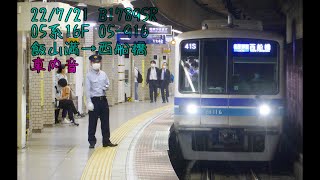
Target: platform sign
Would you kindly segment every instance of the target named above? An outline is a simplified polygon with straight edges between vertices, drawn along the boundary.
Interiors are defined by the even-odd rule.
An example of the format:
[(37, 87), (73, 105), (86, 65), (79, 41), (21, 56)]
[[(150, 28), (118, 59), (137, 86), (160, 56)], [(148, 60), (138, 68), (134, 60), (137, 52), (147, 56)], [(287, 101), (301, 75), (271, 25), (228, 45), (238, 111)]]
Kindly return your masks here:
[(168, 55), (171, 51), (171, 49), (169, 48), (163, 48), (162, 51), (162, 53), (167, 53)]
[(169, 43), (170, 43), (173, 39), (172, 35), (166, 35), (166, 42)]
[(171, 35), (172, 33), (172, 26), (168, 26), (170, 25), (161, 27), (155, 26), (148, 26), (149, 35)]
[(139, 35), (136, 39), (136, 37), (132, 35), (131, 38), (127, 37), (129, 36), (121, 33), (118, 33), (117, 36), (117, 42), (121, 44), (126, 43), (130, 44), (134, 44), (134, 42), (142, 41), (146, 43), (147, 44), (166, 44), (165, 35), (149, 35), (145, 38), (143, 38)]
[(166, 35), (151, 35), (150, 39), (148, 44), (165, 44), (166, 43), (165, 36)]

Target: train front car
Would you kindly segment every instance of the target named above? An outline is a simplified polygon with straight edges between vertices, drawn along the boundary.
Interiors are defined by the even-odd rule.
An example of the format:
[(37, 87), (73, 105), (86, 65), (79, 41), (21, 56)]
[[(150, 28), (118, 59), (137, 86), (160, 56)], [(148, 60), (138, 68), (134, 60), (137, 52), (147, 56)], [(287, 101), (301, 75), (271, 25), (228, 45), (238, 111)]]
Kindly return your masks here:
[(176, 71), (174, 110), (174, 124), (170, 130), (169, 145), (176, 153), (181, 153), (183, 159), (194, 160), (237, 161), (270, 161), (275, 154), (282, 128), (284, 84), (283, 63), (283, 40), (281, 36), (261, 31), (229, 28), (210, 30), (202, 30), (183, 33), (176, 38)]

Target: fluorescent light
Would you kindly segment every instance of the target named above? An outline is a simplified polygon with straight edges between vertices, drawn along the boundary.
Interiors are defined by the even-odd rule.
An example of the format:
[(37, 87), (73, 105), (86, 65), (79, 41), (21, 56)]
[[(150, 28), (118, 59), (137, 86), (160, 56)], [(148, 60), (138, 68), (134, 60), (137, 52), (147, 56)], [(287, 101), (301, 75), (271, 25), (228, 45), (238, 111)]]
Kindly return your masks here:
[(123, 1), (122, 0), (121, 5), (122, 3), (125, 8), (129, 8), (133, 9), (133, 6), (130, 1)]
[[(134, 9), (133, 6), (130, 1), (123, 1), (121, 2), (125, 8), (129, 8), (130, 7), (132, 9)], [(159, 24), (159, 23), (147, 20), (146, 23), (148, 23), (152, 25), (160, 27), (164, 27), (166, 25)], [(178, 30), (172, 29), (173, 32), (181, 34), (179, 33), (183, 33), (182, 32)], [(140, 14), (140, 19), (142, 19), (142, 20), (146, 18), (144, 15)]]
[(182, 32), (178, 30), (172, 29), (173, 32), (181, 34), (179, 33), (183, 33)]
[(119, 38), (122, 40), (130, 40), (130, 38)]
[[(147, 21), (146, 22), (155, 26), (162, 27), (163, 27), (165, 26), (156, 22), (150, 21), (149, 20)], [(144, 19), (144, 18), (143, 17), (143, 19)]]
[(77, 6), (80, 7), (87, 7), (87, 4), (82, 3), (78, 3)]

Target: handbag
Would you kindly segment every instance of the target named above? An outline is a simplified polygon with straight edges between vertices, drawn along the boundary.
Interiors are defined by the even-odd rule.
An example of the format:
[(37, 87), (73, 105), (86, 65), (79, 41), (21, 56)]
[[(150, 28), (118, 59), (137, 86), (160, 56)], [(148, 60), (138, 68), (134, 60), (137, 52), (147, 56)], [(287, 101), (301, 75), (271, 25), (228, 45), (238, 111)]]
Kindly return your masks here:
[(77, 97), (72, 89), (70, 87), (70, 94), (69, 99), (74, 100), (78, 99), (77, 98)]

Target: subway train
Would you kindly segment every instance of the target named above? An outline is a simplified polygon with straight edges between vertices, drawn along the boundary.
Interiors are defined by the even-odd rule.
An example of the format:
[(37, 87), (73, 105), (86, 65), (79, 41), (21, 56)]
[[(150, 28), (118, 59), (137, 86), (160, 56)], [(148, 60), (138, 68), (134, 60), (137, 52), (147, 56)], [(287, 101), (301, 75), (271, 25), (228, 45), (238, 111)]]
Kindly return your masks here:
[(175, 37), (175, 80), (174, 109), (174, 122), (171, 127), (168, 142), (171, 155), (187, 160), (232, 161), (243, 161), (266, 162), (271, 161), (277, 151), (281, 136), (284, 113), (284, 75), (283, 68), (284, 39), (281, 35), (263, 31), (262, 25), (260, 21), (239, 20), (230, 22), (229, 20), (206, 20), (202, 22), (202, 30), (191, 31), (182, 33)]

